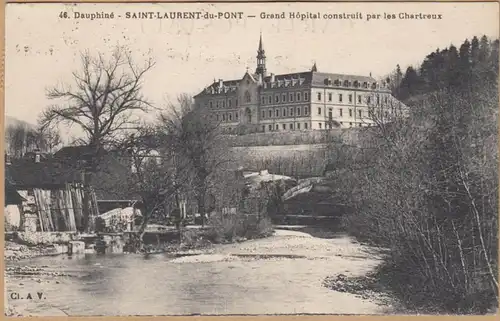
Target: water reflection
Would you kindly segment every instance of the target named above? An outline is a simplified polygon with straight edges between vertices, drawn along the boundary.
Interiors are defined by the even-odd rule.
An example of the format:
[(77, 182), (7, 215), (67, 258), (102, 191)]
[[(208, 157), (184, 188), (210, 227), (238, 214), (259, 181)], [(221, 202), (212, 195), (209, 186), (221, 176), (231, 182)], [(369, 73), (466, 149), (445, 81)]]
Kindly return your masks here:
[(18, 265), (41, 266), (48, 266), (48, 269), (75, 275), (76, 277), (57, 278), (60, 284), (51, 281), (38, 284), (25, 281), (21, 287), (17, 281), (8, 289), (13, 291), (32, 286), (46, 294), (47, 303), (72, 315), (163, 315), (196, 314), (279, 314), (302, 313), (363, 313), (363, 308), (373, 312), (373, 305), (354, 301), (352, 295), (331, 291), (321, 286), (322, 279), (336, 270), (349, 268), (351, 264), (363, 264), (333, 258), (326, 260), (290, 259), (268, 259), (254, 260), (247, 258), (239, 258), (235, 260), (199, 263), (174, 263), (168, 256), (160, 255), (147, 256), (129, 254), (127, 255), (89, 255), (69, 257), (43, 257), (18, 263)]

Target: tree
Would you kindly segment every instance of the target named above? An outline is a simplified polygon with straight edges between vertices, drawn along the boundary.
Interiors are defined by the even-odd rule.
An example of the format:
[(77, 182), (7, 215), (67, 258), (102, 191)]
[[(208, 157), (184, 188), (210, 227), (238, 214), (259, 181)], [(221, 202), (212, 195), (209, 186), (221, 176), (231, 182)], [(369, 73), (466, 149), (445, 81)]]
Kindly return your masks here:
[(223, 136), (221, 134), (219, 121), (215, 121), (210, 118), (209, 111), (205, 110), (194, 105), (191, 97), (183, 95), (179, 97), (177, 106), (170, 104), (170, 114), (162, 113), (160, 122), (165, 131), (166, 139), (170, 140), (172, 144), (174, 152), (178, 162), (188, 164), (192, 178), (192, 182), (197, 201), (199, 214), (201, 214), (202, 226), (205, 222), (207, 198), (207, 193), (211, 187), (211, 177), (228, 161), (227, 154), (227, 150), (224, 146)]
[(36, 150), (48, 153), (53, 152), (54, 148), (60, 144), (60, 136), (57, 130), (50, 128), (43, 128), (41, 127), (35, 128), (22, 124), (7, 127), (6, 132), (7, 153), (12, 157), (17, 158), (23, 157), (27, 152), (31, 152)]
[(155, 64), (152, 59), (147, 59), (143, 66), (135, 65), (130, 52), (123, 47), (116, 47), (108, 60), (101, 52), (94, 57), (87, 51), (81, 54), (81, 70), (72, 72), (74, 87), (68, 84), (48, 89), (47, 94), (49, 99), (58, 100), (57, 104), (51, 106), (43, 112), (40, 122), (42, 128), (59, 124), (78, 127), (83, 131), (84, 135), (82, 142), (91, 148), (92, 152), (91, 158), (86, 167), (85, 184), (87, 188), (91, 185), (92, 177), (97, 171), (103, 150), (125, 131), (135, 128), (138, 122), (136, 112), (148, 112), (152, 107), (142, 94), (143, 77)]

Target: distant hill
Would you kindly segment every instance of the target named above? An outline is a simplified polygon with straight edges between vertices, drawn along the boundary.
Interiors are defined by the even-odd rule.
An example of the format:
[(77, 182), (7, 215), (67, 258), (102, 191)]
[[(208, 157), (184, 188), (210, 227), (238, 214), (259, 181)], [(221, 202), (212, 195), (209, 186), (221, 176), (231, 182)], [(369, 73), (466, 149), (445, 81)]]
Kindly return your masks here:
[(36, 125), (32, 124), (22, 120), (9, 116), (5, 116), (5, 125), (4, 129), (6, 129), (10, 127), (21, 126), (19, 125), (25, 126), (29, 128), (36, 128)]

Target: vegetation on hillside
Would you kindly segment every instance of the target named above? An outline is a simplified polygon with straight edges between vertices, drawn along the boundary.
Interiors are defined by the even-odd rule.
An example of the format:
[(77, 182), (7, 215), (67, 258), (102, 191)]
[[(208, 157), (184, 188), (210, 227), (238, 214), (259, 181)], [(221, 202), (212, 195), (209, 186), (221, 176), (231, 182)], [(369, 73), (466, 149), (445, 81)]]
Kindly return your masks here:
[(470, 44), (467, 40), (458, 50), (453, 47), (430, 54), (418, 69), (409, 68), (400, 84), (394, 89), (399, 96), (412, 102), (410, 117), (387, 124), (380, 123), (375, 127), (366, 129), (359, 147), (332, 150), (332, 153), (342, 153), (349, 161), (336, 163), (339, 184), (336, 192), (355, 207), (354, 213), (345, 219), (349, 232), (364, 240), (390, 249), (388, 259), (380, 274), (407, 306), (416, 312), (465, 313), (485, 313), (498, 305), (498, 155), (497, 144), (498, 94), (498, 40), (492, 42), (483, 36), (480, 41), (475, 37)]

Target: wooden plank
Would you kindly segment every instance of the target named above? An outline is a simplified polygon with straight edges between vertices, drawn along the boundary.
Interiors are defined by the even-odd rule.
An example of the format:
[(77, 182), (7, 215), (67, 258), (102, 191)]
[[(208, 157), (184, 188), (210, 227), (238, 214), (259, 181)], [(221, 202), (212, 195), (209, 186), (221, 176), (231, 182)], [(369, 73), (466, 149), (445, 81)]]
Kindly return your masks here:
[(71, 194), (70, 186), (66, 184), (66, 188), (63, 192), (66, 205), (67, 216), (68, 222), (68, 229), (71, 231), (76, 231), (76, 225), (74, 208), (72, 199)]

